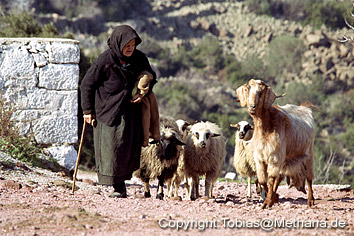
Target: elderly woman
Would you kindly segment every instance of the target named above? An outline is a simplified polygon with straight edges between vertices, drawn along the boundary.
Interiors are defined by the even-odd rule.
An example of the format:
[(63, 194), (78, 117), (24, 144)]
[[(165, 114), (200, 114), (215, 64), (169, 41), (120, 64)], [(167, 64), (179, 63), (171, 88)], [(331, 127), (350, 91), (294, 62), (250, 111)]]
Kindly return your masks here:
[(140, 38), (134, 29), (127, 25), (122, 25), (115, 28), (111, 36), (107, 41), (109, 48), (101, 54), (88, 70), (81, 84), (81, 104), (84, 115), (85, 122), (91, 123), (94, 118), (98, 122), (93, 131), (96, 167), (99, 184), (113, 185), (115, 191), (109, 197), (127, 198), (125, 183), (124, 181), (131, 178), (133, 172), (139, 168), (141, 149), (143, 140), (142, 131), (142, 116), (141, 97), (137, 96), (132, 98), (132, 91), (135, 85), (136, 79), (142, 71), (147, 71), (154, 77), (150, 83), (148, 95), (151, 91), (156, 81), (156, 74), (152, 69), (146, 56), (135, 47), (141, 43)]

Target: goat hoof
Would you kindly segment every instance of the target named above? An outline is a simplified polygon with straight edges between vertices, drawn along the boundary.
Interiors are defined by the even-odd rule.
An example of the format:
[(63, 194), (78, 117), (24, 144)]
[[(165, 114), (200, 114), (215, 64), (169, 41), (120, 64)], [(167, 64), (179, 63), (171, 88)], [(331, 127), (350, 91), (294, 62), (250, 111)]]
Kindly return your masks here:
[(162, 193), (158, 193), (160, 194), (157, 194), (156, 198), (160, 200), (163, 200), (164, 196), (164, 194)]
[(262, 209), (266, 209), (264, 208), (270, 209), (272, 206), (274, 202), (272, 201), (268, 198), (266, 198), (262, 206)]
[(150, 192), (145, 192), (144, 195), (145, 198), (150, 198), (151, 196)]
[(309, 199), (308, 202), (308, 207), (310, 207), (310, 208), (314, 206), (315, 200), (313, 199)]

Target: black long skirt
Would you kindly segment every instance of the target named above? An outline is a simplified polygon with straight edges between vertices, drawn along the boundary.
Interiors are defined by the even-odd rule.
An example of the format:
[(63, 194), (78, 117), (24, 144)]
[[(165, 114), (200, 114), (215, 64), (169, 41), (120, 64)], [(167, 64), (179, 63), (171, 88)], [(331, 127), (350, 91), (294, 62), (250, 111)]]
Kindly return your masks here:
[(139, 169), (142, 140), (143, 138), (142, 131), (141, 104), (129, 104), (129, 108), (123, 110), (121, 115), (117, 118), (111, 127), (103, 123), (98, 120), (96, 126), (93, 130), (96, 167), (99, 183), (109, 185), (116, 184), (131, 178), (134, 171)]

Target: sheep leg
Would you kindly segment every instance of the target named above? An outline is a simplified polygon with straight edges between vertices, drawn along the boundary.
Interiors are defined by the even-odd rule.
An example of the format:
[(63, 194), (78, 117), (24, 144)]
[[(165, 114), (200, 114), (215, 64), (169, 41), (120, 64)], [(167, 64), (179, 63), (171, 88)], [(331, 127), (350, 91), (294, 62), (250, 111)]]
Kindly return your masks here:
[(211, 182), (210, 187), (210, 189), (209, 194), (210, 192), (209, 198), (213, 198), (213, 190), (216, 179), (213, 179)]
[(251, 188), (251, 177), (249, 177), (247, 178), (248, 186), (248, 190), (247, 197), (250, 198), (252, 197)]
[(190, 194), (191, 190), (189, 182), (189, 178), (185, 177), (185, 178), (184, 182), (185, 181), (184, 185), (186, 189), (187, 193), (187, 196), (190, 200)]
[(256, 192), (257, 194), (261, 194), (261, 189), (260, 185), (258, 181), (258, 179), (256, 176), (254, 181), (256, 186)]
[(195, 193), (195, 197), (196, 199), (199, 198), (200, 194), (199, 193), (199, 188), (200, 184), (199, 180), (199, 176), (195, 179), (194, 183)]
[(145, 189), (144, 196), (145, 198), (149, 198), (151, 197), (149, 185), (149, 178), (146, 178), (144, 182), (144, 191)]
[(259, 182), (257, 177), (255, 177), (255, 178), (254, 182), (255, 180), (256, 190), (257, 194), (260, 195), (260, 201), (264, 201), (266, 197), (266, 193), (262, 187), (261, 186)]
[(190, 189), (190, 197), (189, 195), (190, 200), (196, 200), (197, 196), (197, 187), (195, 187), (200, 185), (198, 184), (197, 186), (197, 182), (199, 183), (198, 179), (197, 181), (198, 177), (197, 175), (197, 177), (193, 177), (189, 179), (191, 191)]
[(168, 193), (168, 198), (171, 198), (172, 197), (173, 189), (174, 182), (174, 178), (170, 179), (169, 178), (166, 182)]
[(174, 197), (178, 197), (178, 190), (181, 182), (179, 178), (177, 181), (177, 178), (174, 182), (175, 192), (174, 193)]
[(308, 207), (310, 207), (314, 206), (315, 200), (313, 196), (312, 181), (312, 179), (307, 179), (308, 187)]
[(164, 178), (160, 176), (158, 178), (158, 192), (156, 198), (160, 200), (163, 200), (164, 196), (163, 190), (164, 184)]
[(211, 198), (211, 178), (207, 175), (205, 179), (205, 191), (204, 196), (210, 198)]

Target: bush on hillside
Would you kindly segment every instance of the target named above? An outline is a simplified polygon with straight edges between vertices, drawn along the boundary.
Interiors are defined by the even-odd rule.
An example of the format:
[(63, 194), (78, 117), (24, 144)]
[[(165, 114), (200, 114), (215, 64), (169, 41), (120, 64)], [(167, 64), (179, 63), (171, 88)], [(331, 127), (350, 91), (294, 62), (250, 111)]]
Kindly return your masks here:
[(241, 62), (237, 61), (234, 57), (230, 56), (227, 56), (225, 60), (225, 66), (227, 79), (230, 83), (232, 85), (236, 87), (241, 85), (249, 81), (250, 79), (255, 78), (266, 80), (265, 72), (266, 68), (265, 67), (264, 62), (255, 55), (250, 55), (242, 61)]
[(266, 65), (266, 69), (267, 77), (276, 78), (280, 77), (286, 73), (290, 73), (299, 74), (302, 68), (302, 58), (304, 51), (304, 46), (302, 40), (290, 35), (283, 35), (277, 37), (269, 43), (268, 49), (263, 59)]
[(9, 15), (4, 15), (0, 17), (0, 37), (58, 37), (58, 31), (52, 22), (41, 27), (39, 22), (30, 14), (26, 12), (23, 12), (19, 14), (14, 13)]
[(350, 13), (353, 9), (351, 1), (313, 0), (269, 0), (265, 1), (259, 0), (247, 0), (246, 3), (249, 9), (259, 15), (269, 15), (275, 17), (299, 22), (305, 25), (310, 25), (315, 28), (319, 28), (324, 25), (332, 29), (336, 29), (346, 27), (344, 20), (344, 18), (350, 18)]

